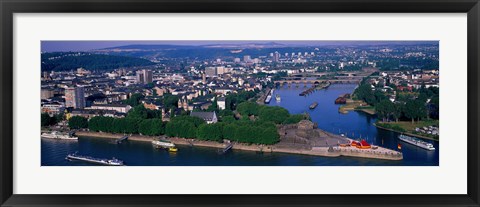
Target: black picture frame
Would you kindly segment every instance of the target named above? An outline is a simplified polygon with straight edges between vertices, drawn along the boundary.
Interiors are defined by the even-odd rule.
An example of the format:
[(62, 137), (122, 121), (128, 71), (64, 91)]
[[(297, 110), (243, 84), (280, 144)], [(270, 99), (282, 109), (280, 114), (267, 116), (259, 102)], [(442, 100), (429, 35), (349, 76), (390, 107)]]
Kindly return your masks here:
[[(345, 206), (374, 206), (383, 205), (406, 206), (479, 206), (479, 152), (480, 146), (478, 141), (479, 133), (479, 83), (479, 50), (480, 46), (479, 33), (480, 6), (478, 0), (411, 0), (407, 1), (393, 0), (332, 0), (258, 0), (254, 1), (240, 0), (143, 0), (139, 1), (131, 0), (92, 0), (88, 1), (46, 0), (0, 0), (1, 20), (1, 55), (0, 112), (1, 116), (0, 131), (1, 135), (0, 146), (1, 155), (0, 164), (0, 200), (1, 206), (161, 206)], [(13, 14), (18, 13), (116, 13), (118, 12), (153, 13), (161, 12), (168, 13), (201, 13), (205, 12), (220, 13), (278, 13), (282, 12), (291, 13), (315, 13), (319, 12), (338, 13), (468, 13), (468, 150), (468, 187), (466, 195), (27, 195), (13, 194), (13, 123), (14, 118), (12, 110), (15, 106), (13, 100)]]

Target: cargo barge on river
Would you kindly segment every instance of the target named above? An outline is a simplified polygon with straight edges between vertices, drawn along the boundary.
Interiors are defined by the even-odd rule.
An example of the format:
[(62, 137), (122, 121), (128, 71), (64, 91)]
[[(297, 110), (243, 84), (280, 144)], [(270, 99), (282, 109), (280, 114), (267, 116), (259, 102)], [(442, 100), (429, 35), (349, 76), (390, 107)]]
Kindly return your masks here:
[(115, 158), (109, 159), (96, 158), (88, 156), (79, 155), (76, 153), (72, 153), (74, 154), (69, 154), (65, 159), (70, 160), (68, 161), (76, 160), (88, 162), (102, 165), (117, 166), (122, 166), (124, 165), (123, 161), (119, 160)]

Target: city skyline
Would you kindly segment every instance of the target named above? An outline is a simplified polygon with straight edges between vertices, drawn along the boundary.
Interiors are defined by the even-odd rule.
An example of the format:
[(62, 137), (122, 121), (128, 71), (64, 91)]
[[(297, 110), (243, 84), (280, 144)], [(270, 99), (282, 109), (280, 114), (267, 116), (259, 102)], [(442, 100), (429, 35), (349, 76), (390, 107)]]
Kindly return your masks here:
[(439, 166), (439, 41), (262, 41), (157, 41), (153, 42), (83, 41), (46, 41), (42, 46), (53, 48), (101, 48), (89, 51), (69, 52), (41, 52), (41, 84), (42, 166), (117, 165), (142, 166), (328, 166), (334, 165), (357, 166), (419, 166)]

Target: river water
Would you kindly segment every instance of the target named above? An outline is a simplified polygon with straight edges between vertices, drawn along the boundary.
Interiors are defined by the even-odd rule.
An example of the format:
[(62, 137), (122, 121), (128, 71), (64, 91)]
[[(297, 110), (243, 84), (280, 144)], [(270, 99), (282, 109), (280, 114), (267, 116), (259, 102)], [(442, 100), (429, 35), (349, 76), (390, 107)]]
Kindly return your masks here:
[[(397, 144), (401, 142), (404, 159), (400, 161), (345, 157), (341, 156), (335, 158), (277, 153), (262, 153), (236, 150), (232, 150), (222, 155), (218, 154), (216, 149), (199, 147), (179, 146), (179, 151), (175, 153), (154, 149), (149, 142), (127, 141), (120, 144), (114, 144), (111, 139), (104, 139), (84, 137), (80, 137), (78, 141), (41, 139), (41, 166), (63, 166), (94, 165), (79, 161), (65, 161), (66, 154), (77, 152), (83, 155), (101, 158), (110, 158), (115, 157), (125, 162), (129, 166), (439, 166), (439, 149), (438, 142), (428, 141), (434, 144), (436, 151), (428, 151), (412, 145), (402, 142), (397, 138), (398, 134), (393, 132), (377, 129), (373, 124), (377, 120), (373, 117), (362, 112), (351, 111), (345, 115), (338, 112), (338, 105), (334, 105), (334, 100), (341, 94), (352, 92), (357, 85), (351, 84), (335, 84), (326, 89), (317, 91), (305, 97), (297, 95), (306, 88), (286, 87), (276, 89), (274, 93), (281, 95), (281, 101), (277, 102), (274, 97), (268, 105), (285, 107), (291, 113), (309, 113), (313, 121), (317, 123), (319, 128), (337, 134), (343, 133), (352, 138), (359, 139), (365, 139), (370, 143), (392, 149), (397, 149)], [(309, 110), (308, 106), (316, 101), (320, 104), (313, 110)]]

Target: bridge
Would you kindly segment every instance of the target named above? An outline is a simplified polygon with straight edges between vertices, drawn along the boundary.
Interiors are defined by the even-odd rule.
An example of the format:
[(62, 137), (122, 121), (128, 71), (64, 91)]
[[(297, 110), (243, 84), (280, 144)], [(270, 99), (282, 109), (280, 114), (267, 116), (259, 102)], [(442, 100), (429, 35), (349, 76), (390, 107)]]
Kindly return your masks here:
[(352, 83), (357, 84), (361, 82), (364, 77), (365, 76), (334, 76), (333, 78), (329, 79), (318, 79), (296, 78), (288, 77), (281, 80), (274, 81), (274, 84), (282, 86), (287, 85), (290, 87), (293, 85), (297, 87), (301, 86), (305, 87), (308, 85), (315, 84), (319, 84), (327, 81), (333, 84), (336, 83)]
[[(325, 77), (323, 76), (334, 74), (331, 72), (316, 72), (314, 73), (299, 73), (289, 75), (292, 77)], [(349, 77), (361, 75), (363, 74), (363, 75), (367, 74), (367, 73), (363, 72), (353, 71), (346, 71), (342, 72), (338, 72), (334, 73), (343, 76), (349, 76)]]

